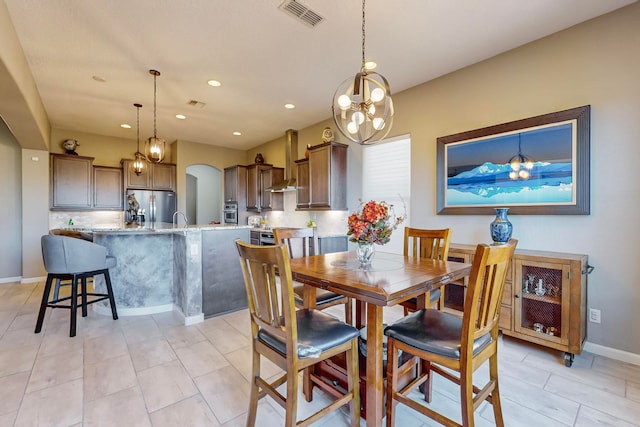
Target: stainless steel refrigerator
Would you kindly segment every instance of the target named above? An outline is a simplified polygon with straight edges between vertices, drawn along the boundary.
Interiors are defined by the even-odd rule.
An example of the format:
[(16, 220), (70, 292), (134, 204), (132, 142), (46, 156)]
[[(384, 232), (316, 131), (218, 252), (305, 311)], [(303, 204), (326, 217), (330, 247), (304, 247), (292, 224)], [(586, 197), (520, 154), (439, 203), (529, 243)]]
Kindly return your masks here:
[[(133, 194), (139, 205), (139, 209), (144, 213), (145, 222), (164, 222), (171, 223), (177, 208), (176, 193), (171, 191), (144, 190), (128, 189), (126, 192), (124, 201), (125, 211), (129, 208), (129, 196)], [(153, 202), (155, 199), (155, 207)]]

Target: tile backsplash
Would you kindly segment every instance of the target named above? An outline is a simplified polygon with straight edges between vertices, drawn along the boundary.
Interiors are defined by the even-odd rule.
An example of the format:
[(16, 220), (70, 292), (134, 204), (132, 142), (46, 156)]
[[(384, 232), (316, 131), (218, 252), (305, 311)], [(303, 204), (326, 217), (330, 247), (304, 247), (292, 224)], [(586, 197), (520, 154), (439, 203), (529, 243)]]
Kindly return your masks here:
[[(76, 227), (98, 227), (107, 228), (120, 226), (124, 219), (124, 211), (49, 211), (49, 229), (57, 228)], [(73, 225), (68, 224), (71, 221)]]

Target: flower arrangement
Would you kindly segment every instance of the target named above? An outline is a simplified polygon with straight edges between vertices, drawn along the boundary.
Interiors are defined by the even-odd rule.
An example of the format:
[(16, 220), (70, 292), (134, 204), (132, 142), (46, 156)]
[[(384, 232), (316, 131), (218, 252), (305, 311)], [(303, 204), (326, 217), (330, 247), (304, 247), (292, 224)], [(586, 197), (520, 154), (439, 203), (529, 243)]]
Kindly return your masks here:
[(369, 243), (374, 244), (383, 245), (389, 242), (392, 232), (406, 219), (402, 216), (396, 217), (393, 206), (383, 201), (379, 202), (372, 200), (366, 203), (361, 204), (357, 212), (352, 213), (348, 218), (348, 230), (347, 235), (350, 236), (349, 240), (356, 243), (363, 244)]

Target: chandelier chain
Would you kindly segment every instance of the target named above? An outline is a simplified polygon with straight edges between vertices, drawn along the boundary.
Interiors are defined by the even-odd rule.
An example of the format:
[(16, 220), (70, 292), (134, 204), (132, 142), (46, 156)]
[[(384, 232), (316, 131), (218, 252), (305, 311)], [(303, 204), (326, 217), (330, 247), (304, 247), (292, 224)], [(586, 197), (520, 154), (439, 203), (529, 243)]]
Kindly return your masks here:
[(158, 73), (157, 70), (154, 74), (154, 138), (158, 137), (157, 136), (156, 121), (156, 93), (157, 91), (156, 86), (156, 82)]
[(140, 140), (139, 138), (140, 132), (140, 127), (139, 122), (140, 124), (139, 114), (140, 104), (136, 104), (137, 114), (137, 152), (136, 154), (140, 152), (139, 144)]
[(365, 0), (363, 0), (362, 3), (362, 67), (361, 65), (362, 70), (365, 70)]

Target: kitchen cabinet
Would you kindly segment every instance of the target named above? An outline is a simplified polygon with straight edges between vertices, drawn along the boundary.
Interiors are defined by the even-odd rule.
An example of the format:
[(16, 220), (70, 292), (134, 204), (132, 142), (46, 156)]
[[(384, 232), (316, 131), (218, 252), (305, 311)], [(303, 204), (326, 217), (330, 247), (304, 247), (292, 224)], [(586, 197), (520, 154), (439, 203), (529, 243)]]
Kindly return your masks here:
[(284, 168), (275, 168), (270, 164), (252, 164), (247, 166), (246, 201), (246, 210), (251, 211), (260, 212), (264, 210), (284, 210), (283, 192), (275, 193), (265, 190), (273, 183), (284, 180)]
[(260, 202), (261, 210), (266, 210), (275, 211), (284, 209), (284, 201), (283, 192), (272, 192), (266, 189), (278, 182), (282, 182), (284, 179), (284, 168), (271, 167), (273, 168), (261, 170), (260, 186), (261, 190)]
[[(308, 194), (305, 189), (300, 189), (299, 196), (303, 198), (297, 200), (297, 210), (347, 210), (346, 194), (347, 145), (335, 142), (328, 142), (309, 148), (308, 173)], [(305, 208), (305, 200), (308, 195), (308, 204)]]
[(156, 164), (148, 163), (142, 174), (136, 175), (131, 166), (133, 160), (129, 159), (124, 159), (121, 161), (122, 165), (124, 178), (124, 189), (163, 190), (176, 191), (176, 165), (163, 163)]
[(53, 210), (83, 210), (92, 208), (92, 178), (93, 172), (92, 168), (94, 158), (90, 157), (56, 154), (50, 154), (50, 208)]
[[(571, 367), (575, 354), (580, 354), (586, 335), (586, 314), (587, 276), (593, 267), (588, 265), (588, 255), (515, 249), (503, 296), (499, 325), (503, 334), (559, 350), (564, 351), (564, 361), (566, 366)], [(445, 299), (445, 309), (460, 308), (464, 297), (464, 283), (451, 283), (446, 286)], [(476, 246), (452, 244), (450, 248), (449, 259), (471, 263)]]
[(236, 166), (231, 166), (224, 169), (224, 198), (225, 202), (232, 202), (236, 203), (240, 206), (246, 204), (247, 178), (247, 167), (240, 165), (234, 165)]
[(152, 179), (152, 190), (161, 190), (176, 191), (176, 164), (158, 163), (160, 164), (153, 164), (151, 177)]
[(107, 210), (123, 210), (123, 172), (121, 168), (98, 166), (93, 166), (93, 208)]
[(296, 160), (297, 175), (296, 198), (297, 201), (296, 206), (297, 210), (304, 209), (308, 209), (310, 205), (309, 172), (309, 160), (307, 159)]

